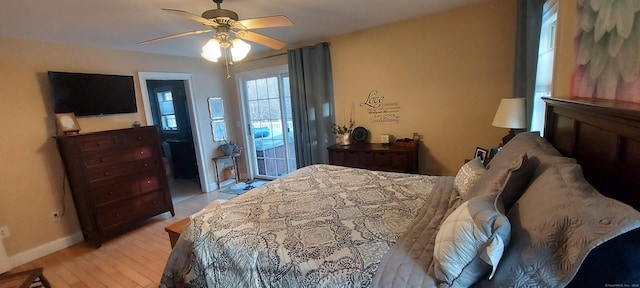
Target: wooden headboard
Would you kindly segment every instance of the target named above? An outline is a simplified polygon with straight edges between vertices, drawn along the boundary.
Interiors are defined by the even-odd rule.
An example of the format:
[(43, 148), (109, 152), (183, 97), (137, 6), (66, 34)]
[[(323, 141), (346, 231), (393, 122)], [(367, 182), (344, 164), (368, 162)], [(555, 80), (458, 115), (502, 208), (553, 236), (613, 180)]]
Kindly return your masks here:
[(565, 156), (575, 158), (582, 167), (586, 179), (604, 195), (619, 200), (632, 206), (640, 212), (640, 104), (625, 102), (606, 100), (579, 98), (569, 100), (552, 98), (543, 98), (547, 104), (546, 119), (544, 137)]

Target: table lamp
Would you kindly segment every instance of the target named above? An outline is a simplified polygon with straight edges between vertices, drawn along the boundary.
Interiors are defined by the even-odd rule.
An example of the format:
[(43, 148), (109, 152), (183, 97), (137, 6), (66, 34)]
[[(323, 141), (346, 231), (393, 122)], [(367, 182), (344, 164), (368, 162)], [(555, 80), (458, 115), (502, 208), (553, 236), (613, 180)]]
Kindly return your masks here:
[(503, 98), (500, 103), (493, 120), (492, 126), (503, 128), (510, 128), (509, 134), (502, 138), (502, 143), (505, 144), (515, 136), (518, 131), (516, 130), (526, 128), (525, 114), (526, 98)]

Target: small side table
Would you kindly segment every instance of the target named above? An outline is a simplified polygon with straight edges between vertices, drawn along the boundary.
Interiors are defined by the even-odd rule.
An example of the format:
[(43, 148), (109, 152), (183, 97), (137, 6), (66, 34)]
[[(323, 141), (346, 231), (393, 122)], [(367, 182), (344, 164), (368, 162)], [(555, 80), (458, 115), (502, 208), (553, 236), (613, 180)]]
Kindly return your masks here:
[(215, 174), (216, 178), (216, 183), (219, 190), (220, 188), (220, 177), (219, 175), (217, 162), (221, 160), (227, 159), (231, 159), (232, 160), (235, 172), (235, 182), (238, 183), (239, 181), (239, 177), (238, 162), (237, 158), (241, 155), (241, 152), (236, 152), (230, 155), (225, 155), (217, 156), (212, 158), (213, 161)]

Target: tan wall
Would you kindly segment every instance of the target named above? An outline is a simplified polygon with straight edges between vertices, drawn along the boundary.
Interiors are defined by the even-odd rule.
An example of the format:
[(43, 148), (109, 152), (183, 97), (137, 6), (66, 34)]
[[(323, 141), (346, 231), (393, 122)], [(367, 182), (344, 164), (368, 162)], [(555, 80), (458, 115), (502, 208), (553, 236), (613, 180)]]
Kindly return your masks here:
[[(348, 121), (351, 105), (355, 107), (356, 126), (363, 126), (372, 132), (372, 142), (380, 142), (380, 134), (394, 134), (397, 138), (411, 137), (415, 131), (423, 136), (420, 152), (420, 172), (432, 175), (454, 175), (467, 158), (471, 158), (477, 146), (488, 148), (496, 146), (508, 130), (492, 127), (491, 122), (501, 98), (511, 97), (514, 51), (516, 14), (516, 0), (494, 0), (415, 19), (397, 24), (381, 27), (330, 39), (337, 121), (341, 125), (344, 113)], [(366, 109), (360, 105), (372, 90), (377, 90), (387, 103), (398, 102), (400, 107), (400, 123), (371, 123)]]
[[(63, 167), (52, 136), (56, 134), (56, 130), (47, 76), (47, 70), (130, 75), (134, 75), (139, 113), (99, 117), (79, 118), (81, 132), (96, 131), (130, 127), (133, 121), (146, 123), (137, 76), (138, 71), (191, 73), (197, 100), (195, 104), (204, 149), (209, 159), (215, 148), (211, 138), (206, 97), (229, 94), (224, 92), (226, 83), (221, 67), (196, 58), (178, 57), (103, 49), (78, 47), (2, 38), (0, 42), (2, 49), (0, 56), (0, 81), (1, 93), (0, 118), (5, 135), (0, 143), (0, 225), (8, 225), (11, 236), (3, 240), (9, 256), (78, 233), (79, 226), (70, 194), (62, 192), (63, 180)], [(51, 212), (62, 211), (66, 206), (66, 215), (58, 222), (53, 222)]]

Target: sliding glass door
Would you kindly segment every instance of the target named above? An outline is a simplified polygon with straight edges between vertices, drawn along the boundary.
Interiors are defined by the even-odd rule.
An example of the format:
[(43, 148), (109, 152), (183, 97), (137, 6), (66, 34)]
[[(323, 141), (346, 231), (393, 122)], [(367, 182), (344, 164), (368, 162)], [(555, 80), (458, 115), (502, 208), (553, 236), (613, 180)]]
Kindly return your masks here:
[(270, 69), (243, 73), (240, 82), (241, 92), (244, 109), (245, 133), (245, 137), (251, 149), (247, 153), (249, 160), (251, 173), (254, 178), (274, 179), (296, 170), (291, 103), (291, 97), (289, 87), (289, 77), (285, 66), (285, 70), (279, 69)]

